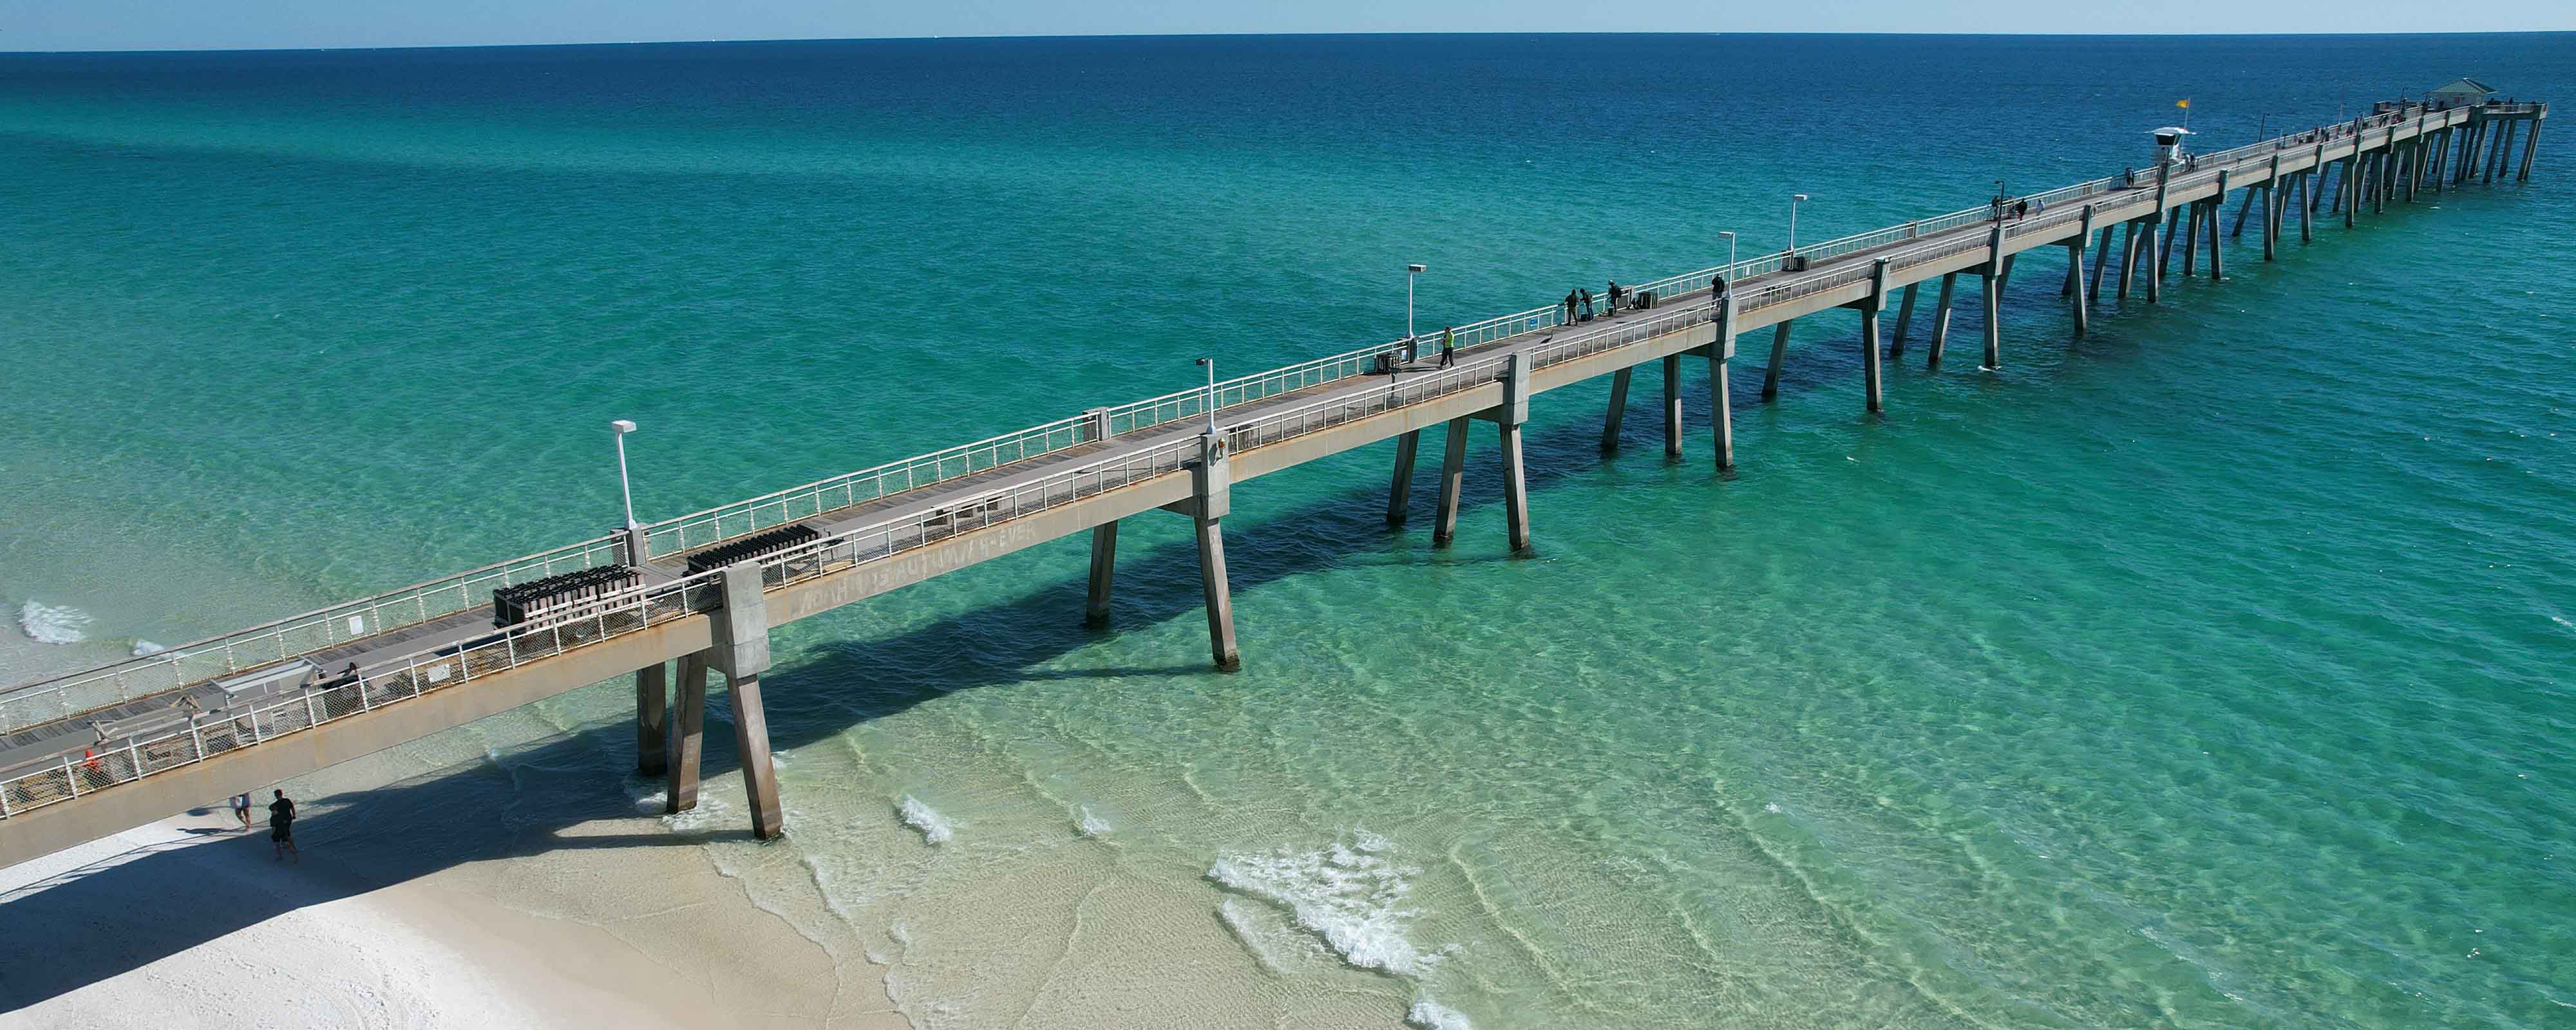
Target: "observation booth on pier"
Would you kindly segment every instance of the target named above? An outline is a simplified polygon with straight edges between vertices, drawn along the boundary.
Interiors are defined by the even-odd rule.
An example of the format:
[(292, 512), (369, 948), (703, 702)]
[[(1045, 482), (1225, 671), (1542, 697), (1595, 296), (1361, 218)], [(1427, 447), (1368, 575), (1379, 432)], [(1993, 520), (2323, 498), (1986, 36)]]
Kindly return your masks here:
[(2158, 164), (2169, 164), (2183, 162), (2188, 156), (2184, 149), (2183, 138), (2193, 133), (2184, 127), (2167, 126), (2151, 130), (2156, 146), (2156, 159)]
[(2497, 92), (2496, 88), (2470, 78), (2463, 77), (2428, 91), (2427, 96), (2430, 105), (2436, 110), (2444, 110), (2455, 107), (2478, 105), (2487, 102)]

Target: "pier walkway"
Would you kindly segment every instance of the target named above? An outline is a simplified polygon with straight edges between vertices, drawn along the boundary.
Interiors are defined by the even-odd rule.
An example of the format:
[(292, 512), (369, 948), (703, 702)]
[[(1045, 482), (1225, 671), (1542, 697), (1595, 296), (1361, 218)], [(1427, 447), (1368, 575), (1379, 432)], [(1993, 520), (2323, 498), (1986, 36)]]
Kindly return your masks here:
[[(1938, 290), (1925, 314), (1927, 363), (1944, 360), (1957, 278), (1975, 276), (1982, 312), (1979, 364), (2003, 364), (1998, 304), (2019, 256), (2035, 250), (2067, 257), (2058, 285), (2080, 336), (2103, 289), (2156, 302), (2175, 265), (2217, 277), (2250, 212), (2260, 254), (2272, 261), (2293, 221), (2304, 242), (2322, 213), (2351, 224), (2426, 192), (2528, 176), (2547, 104), (2495, 104), (2437, 109), (2391, 102), (2354, 121), (1641, 284), (1616, 311), (1573, 320), (1556, 304), (1456, 328), (1454, 362), (1440, 363), (1437, 336), (1365, 347), (1188, 391), (1111, 407), (488, 566), (119, 663), (0, 690), (0, 865), (10, 864), (614, 676), (637, 672), (639, 769), (669, 777), (671, 811), (695, 804), (708, 670), (727, 675), (755, 834), (773, 837), (783, 826), (758, 691), (770, 628), (1050, 540), (1089, 530), (1093, 544), (1087, 621), (1106, 624), (1120, 519), (1161, 509), (1190, 518), (1196, 528), (1214, 663), (1238, 664), (1221, 531), (1233, 484), (1384, 439), (1396, 441), (1388, 520), (1406, 521), (1422, 431), (1444, 429), (1433, 537), (1446, 544), (1455, 527), (1468, 431), (1477, 419), (1497, 427), (1510, 544), (1525, 550), (1531, 537), (1519, 436), (1532, 396), (1605, 375), (1613, 378), (1603, 446), (1615, 447), (1634, 368), (1660, 362), (1666, 451), (1680, 454), (1682, 359), (1707, 361), (1718, 468), (1734, 464), (1728, 379), (1739, 335), (1772, 328), (1762, 397), (1775, 396), (1792, 321), (1847, 307), (1857, 312), (1865, 407), (1882, 411), (1881, 361), (1903, 355), (1922, 285)], [(496, 622), (495, 590), (538, 589), (583, 569), (611, 578), (506, 625)], [(2240, 196), (2234, 228), (2220, 230), (2231, 191)], [(1895, 307), (1892, 345), (1880, 322)]]

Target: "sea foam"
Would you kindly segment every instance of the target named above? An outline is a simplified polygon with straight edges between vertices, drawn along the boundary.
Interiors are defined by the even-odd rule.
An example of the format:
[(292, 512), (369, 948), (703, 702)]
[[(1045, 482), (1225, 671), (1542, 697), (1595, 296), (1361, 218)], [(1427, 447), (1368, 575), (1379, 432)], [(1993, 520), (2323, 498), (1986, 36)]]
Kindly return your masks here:
[(927, 843), (934, 845), (945, 844), (952, 839), (955, 825), (940, 813), (911, 795), (907, 794), (900, 800), (899, 813), (902, 821), (920, 831)]
[(1415, 868), (1398, 864), (1388, 856), (1395, 849), (1382, 838), (1363, 834), (1357, 847), (1339, 843), (1317, 850), (1301, 851), (1285, 847), (1271, 852), (1223, 853), (1206, 874), (1223, 886), (1279, 905), (1351, 965), (1408, 976), (1418, 975), (1436, 964), (1442, 955), (1420, 951), (1403, 932), (1418, 912), (1405, 906)]
[(67, 606), (52, 606), (30, 599), (21, 605), (18, 621), (25, 634), (36, 642), (56, 645), (77, 643), (88, 638), (83, 629), (91, 623), (91, 617), (79, 609)]
[(1099, 817), (1086, 806), (1081, 806), (1077, 826), (1078, 833), (1083, 837), (1094, 838), (1105, 836), (1113, 831), (1114, 827), (1107, 821)]
[(1427, 1030), (1472, 1030), (1472, 1024), (1464, 1014), (1430, 1000), (1424, 999), (1415, 1002), (1409, 1011), (1406, 1021), (1409, 1025)]

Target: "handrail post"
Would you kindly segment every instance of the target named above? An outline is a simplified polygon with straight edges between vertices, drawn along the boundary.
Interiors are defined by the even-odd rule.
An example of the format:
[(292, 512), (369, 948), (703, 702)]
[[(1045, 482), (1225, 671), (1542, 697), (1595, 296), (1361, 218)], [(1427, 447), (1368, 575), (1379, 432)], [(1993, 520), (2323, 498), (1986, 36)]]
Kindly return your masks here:
[(62, 758), (63, 763), (62, 767), (71, 797), (77, 799), (80, 795), (78, 777), (74, 770), (73, 764), (67, 753)]

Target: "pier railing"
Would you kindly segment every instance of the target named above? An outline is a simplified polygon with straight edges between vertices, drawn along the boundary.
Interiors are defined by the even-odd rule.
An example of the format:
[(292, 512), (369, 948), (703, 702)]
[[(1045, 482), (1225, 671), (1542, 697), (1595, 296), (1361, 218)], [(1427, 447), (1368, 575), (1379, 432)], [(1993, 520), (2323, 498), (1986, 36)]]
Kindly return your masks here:
[(723, 595), (715, 571), (613, 594), (542, 622), (514, 626), (465, 643), (428, 648), (363, 667), (355, 678), (260, 701), (237, 710), (219, 709), (150, 736), (134, 735), (77, 759), (66, 756), (55, 763), (0, 778), (0, 820), (281, 737), (414, 698), (719, 606)]
[[(594, 565), (632, 560), (612, 535), (133, 659), (0, 691), (0, 731), (62, 717), (277, 662), (488, 602), (492, 588)], [(675, 555), (821, 514), (1098, 441), (1103, 427), (1095, 413), (1081, 414), (646, 526), (647, 559)], [(1186, 436), (1177, 443), (1100, 465), (1086, 465), (970, 502), (999, 506), (987, 511), (950, 504), (920, 516), (871, 524), (788, 553), (841, 545), (848, 555), (895, 552), (998, 520), (995, 516), (1169, 472), (1173, 453), (1196, 444)], [(1375, 370), (1379, 356), (1438, 345), (1436, 334), (1341, 353), (1106, 409), (1106, 428), (1113, 436), (1205, 416), (1211, 401), (1220, 409), (1349, 379)], [(1733, 282), (1770, 278), (1739, 293), (1739, 306), (1751, 310), (1850, 285), (1871, 275), (1868, 263), (1782, 274), (1792, 252), (1778, 252), (1637, 284), (1633, 290), (1671, 297), (1692, 293), (1720, 275)], [(1991, 204), (1800, 247), (1793, 254), (1812, 263), (1866, 251), (1881, 251), (1897, 269), (1986, 246), (1982, 234), (1940, 236), (1996, 217)], [(2379, 131), (2426, 113), (2412, 106), (2198, 157), (2183, 179), (2194, 183), (2293, 146)], [(2145, 184), (2124, 177), (2107, 177), (2028, 196), (2034, 214), (2007, 224), (2011, 237), (2064, 224), (2088, 196)], [(1566, 324), (1562, 305), (1552, 304), (1456, 327), (1451, 332), (1457, 346), (1469, 347)], [(1437, 374), (1412, 373), (1402, 397), (1458, 381), (1488, 363), (1472, 362)], [(1321, 410), (1300, 407), (1259, 420), (1323, 418)], [(2543, 105), (2519, 104), (2472, 109), (2527, 114)], [(1246, 440), (1251, 446), (1274, 439), (1267, 428)], [(1925, 239), (1923, 246), (1885, 250), (1911, 239)], [(1583, 344), (1599, 340), (1600, 334), (1578, 334)]]
[(417, 584), (380, 595), (344, 603), (0, 693), (0, 732), (115, 705), (134, 699), (275, 664), (342, 644), (488, 603), (494, 589), (585, 568), (623, 562), (622, 542), (610, 535)]

